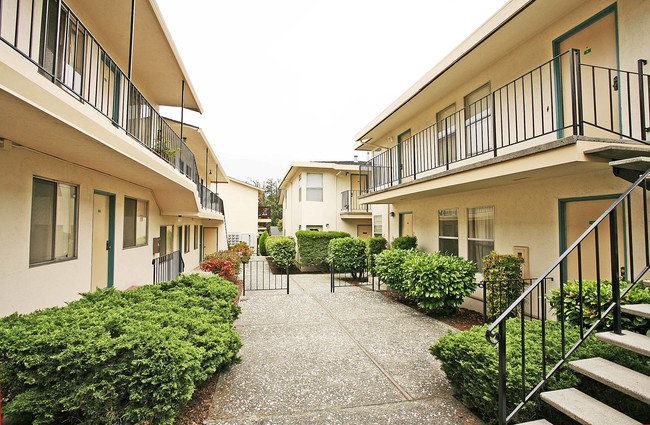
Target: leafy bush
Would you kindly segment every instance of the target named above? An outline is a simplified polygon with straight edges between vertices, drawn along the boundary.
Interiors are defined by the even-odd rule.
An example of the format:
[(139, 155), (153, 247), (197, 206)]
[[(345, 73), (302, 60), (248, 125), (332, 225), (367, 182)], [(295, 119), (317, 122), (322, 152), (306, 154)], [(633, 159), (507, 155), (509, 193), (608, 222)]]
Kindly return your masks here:
[[(442, 363), (442, 369), (461, 398), (463, 404), (475, 412), (488, 424), (496, 424), (498, 392), (498, 347), (491, 344), (484, 338), (487, 326), (475, 327), (468, 331), (444, 335), (430, 350)], [(521, 356), (521, 321), (517, 319), (509, 319), (506, 324), (508, 345), (506, 355), (507, 380), (506, 385), (508, 411), (511, 411), (521, 398), (522, 389)], [(631, 368), (645, 374), (650, 374), (650, 366), (643, 356), (601, 342), (590, 336), (573, 355), (573, 359), (589, 358), (598, 356)], [(529, 392), (542, 378), (541, 321), (525, 321), (526, 387)], [(548, 370), (561, 358), (561, 328), (559, 322), (546, 321), (546, 362)], [(591, 385), (587, 379), (575, 373), (565, 364), (550, 380), (544, 390), (552, 390), (584, 385)], [(519, 423), (539, 418), (542, 414), (542, 404), (537, 394), (532, 398), (515, 418), (513, 423)], [(567, 340), (576, 342), (579, 337), (579, 331), (571, 326), (566, 326)]]
[(366, 241), (360, 238), (345, 237), (343, 238), (332, 239), (329, 243), (328, 254), (327, 259), (328, 263), (332, 264), (336, 272), (350, 272), (355, 279), (362, 276), (367, 264), (367, 258), (365, 253), (366, 249)]
[(231, 248), (230, 250), (238, 253), (243, 263), (244, 262), (248, 262), (253, 252), (253, 251), (246, 242), (242, 241), (240, 241), (232, 247)]
[[(487, 312), (489, 317), (494, 318), (499, 316), (521, 295), (523, 287), (523, 281), (521, 273), (521, 265), (525, 261), (521, 257), (513, 255), (501, 255), (493, 251), (483, 258), (483, 278), (487, 287)], [(513, 315), (517, 315), (516, 309)]]
[(275, 263), (283, 267), (292, 266), (295, 262), (296, 251), (294, 237), (274, 236), (270, 236), (266, 241), (266, 249), (268, 253), (273, 259)]
[[(598, 319), (598, 297), (596, 281), (583, 281), (583, 295), (582, 299), (583, 305), (583, 323), (590, 328)], [(567, 321), (575, 325), (580, 325), (580, 309), (579, 282), (575, 281), (564, 284), (564, 313)], [(621, 300), (621, 304), (650, 304), (650, 288), (639, 282)], [(644, 334), (650, 333), (650, 320), (635, 315), (622, 314), (621, 321), (624, 329)], [(602, 312), (612, 304), (612, 283), (604, 279), (601, 283), (601, 298), (600, 311)], [(557, 316), (560, 314), (559, 310), (561, 303), (560, 290), (556, 289), (548, 296), (551, 306)], [(612, 330), (613, 315), (609, 314), (603, 321), (602, 329)], [(628, 286), (630, 282), (621, 282), (621, 292)]]
[(392, 249), (401, 249), (405, 250), (417, 248), (417, 236), (404, 236), (398, 237), (393, 239), (392, 245)]
[(221, 251), (205, 256), (204, 261), (217, 260), (222, 259), (231, 261), (233, 266), (233, 272), (235, 276), (239, 274), (241, 270), (242, 260), (240, 254), (235, 251), (229, 250), (227, 251)]
[(55, 307), (25, 315), (16, 314), (0, 319), (0, 366), (2, 370), (3, 414), (23, 418), (35, 424), (78, 423), (107, 424), (132, 423), (171, 424), (182, 405), (188, 401), (197, 385), (235, 361), (241, 342), (232, 325), (240, 310), (233, 302), (237, 294), (237, 287), (221, 278), (191, 275), (157, 285), (149, 285), (130, 291), (104, 290), (83, 294), (83, 298), (64, 307)]
[(414, 251), (405, 258), (404, 267), (406, 276), (407, 296), (415, 300), (420, 307), (430, 310), (442, 309), (446, 313), (453, 313), (462, 303), (464, 297), (470, 295), (476, 288), (478, 284), (475, 280), (476, 267), (474, 263), (463, 258), (455, 256), (445, 255), (438, 252), (434, 253), (419, 253)]
[(315, 231), (298, 231), (296, 234), (300, 265), (303, 266), (318, 267), (323, 265), (323, 263), (327, 262), (328, 248), (330, 241), (336, 238), (341, 238), (350, 237), (350, 233), (331, 231), (327, 232)]
[(258, 246), (259, 254), (262, 256), (267, 256), (268, 254), (266, 248), (266, 240), (268, 239), (269, 235), (267, 231), (265, 230), (260, 237), (258, 242)]
[(375, 256), (374, 272), (378, 278), (388, 286), (396, 291), (405, 292), (408, 290), (406, 279), (405, 261), (408, 256), (413, 255), (417, 251), (411, 250), (392, 249), (383, 251)]
[(210, 272), (219, 276), (229, 281), (234, 283), (237, 275), (234, 273), (234, 269), (233, 262), (227, 259), (216, 259), (212, 260), (207, 260), (200, 263), (200, 269), (204, 271)]
[(366, 252), (368, 256), (376, 255), (387, 249), (387, 239), (381, 236), (377, 237), (371, 237), (366, 240), (367, 246)]

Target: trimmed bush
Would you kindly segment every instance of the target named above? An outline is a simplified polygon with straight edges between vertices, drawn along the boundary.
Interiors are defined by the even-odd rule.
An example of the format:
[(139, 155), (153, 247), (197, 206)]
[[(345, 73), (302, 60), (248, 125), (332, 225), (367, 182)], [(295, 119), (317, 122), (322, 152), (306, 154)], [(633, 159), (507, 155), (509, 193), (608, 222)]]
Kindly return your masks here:
[[(489, 424), (497, 424), (498, 376), (498, 347), (487, 342), (485, 336), (487, 326), (475, 327), (468, 331), (453, 333), (443, 336), (429, 351), (442, 362), (442, 369), (464, 404)], [(507, 377), (506, 388), (509, 412), (520, 401), (522, 389), (521, 356), (521, 319), (508, 319), (507, 324)], [(573, 355), (572, 359), (588, 358), (597, 356), (620, 364), (645, 374), (650, 374), (650, 366), (643, 356), (601, 342), (590, 336)], [(525, 321), (526, 377), (526, 385), (529, 392), (542, 378), (541, 321)], [(550, 380), (544, 390), (562, 389), (578, 385), (579, 388), (593, 386), (592, 382), (574, 372), (565, 364)], [(546, 362), (548, 369), (561, 358), (561, 328), (559, 322), (546, 321)], [(514, 418), (513, 424), (541, 418), (542, 414), (542, 405), (538, 394), (529, 401), (519, 414)], [(573, 341), (570, 346), (579, 338), (579, 331), (571, 326), (566, 326), (567, 341)], [(624, 398), (621, 394), (617, 395), (612, 392), (613, 397)]]
[(216, 259), (212, 260), (207, 260), (200, 263), (200, 269), (204, 271), (210, 272), (219, 276), (229, 281), (234, 283), (237, 275), (234, 272), (234, 266), (232, 261), (227, 259)]
[(276, 264), (285, 267), (294, 265), (296, 253), (295, 242), (293, 237), (277, 236), (270, 236), (266, 241), (266, 250)]
[(149, 285), (130, 291), (104, 290), (83, 294), (83, 298), (66, 306), (41, 310), (25, 315), (16, 314), (0, 319), (0, 366), (2, 370), (3, 414), (19, 417), (35, 424), (83, 423), (102, 424), (138, 423), (171, 424), (182, 405), (189, 400), (197, 385), (235, 361), (241, 342), (231, 325), (241, 310), (232, 304), (237, 294), (237, 287), (221, 278), (191, 275), (157, 285)]
[[(598, 297), (596, 281), (583, 281), (582, 287), (583, 293), (583, 323), (588, 327), (592, 326), (598, 319)], [(564, 284), (564, 313), (567, 321), (577, 326), (580, 322), (580, 309), (579, 282), (575, 281)], [(621, 300), (621, 304), (650, 304), (650, 288), (639, 282)], [(621, 319), (623, 328), (638, 333), (647, 334), (650, 330), (650, 320), (638, 316), (630, 315), (623, 313)], [(604, 312), (612, 303), (612, 283), (604, 279), (601, 283), (601, 298), (600, 311)], [(560, 290), (556, 289), (547, 297), (555, 314), (559, 316), (559, 310), (561, 301)], [(613, 317), (610, 313), (604, 320), (601, 329), (612, 330)], [(621, 292), (629, 286), (629, 282), (622, 281), (621, 286)]]
[(386, 238), (381, 236), (377, 237), (371, 237), (366, 240), (367, 245), (366, 252), (368, 256), (376, 255), (387, 249), (387, 242)]
[(235, 276), (239, 274), (241, 270), (242, 260), (240, 254), (235, 251), (229, 250), (227, 251), (220, 251), (216, 253), (208, 254), (210, 255), (205, 256), (204, 261), (217, 260), (223, 259), (224, 260), (229, 260), (233, 265), (233, 272)]
[[(488, 317), (492, 318), (496, 318), (502, 314), (523, 292), (523, 281), (521, 273), (521, 266), (524, 262), (523, 258), (513, 255), (501, 255), (493, 251), (483, 258), (483, 278), (487, 286), (487, 309)], [(512, 315), (517, 316), (516, 309)]]
[(399, 237), (393, 239), (392, 245), (392, 249), (401, 249), (406, 250), (413, 249), (417, 248), (417, 236), (403, 236)]
[(298, 231), (296, 234), (300, 266), (317, 267), (323, 266), (327, 261), (329, 243), (332, 239), (350, 237), (350, 233), (331, 231), (326, 232), (316, 231)]
[(343, 238), (332, 239), (329, 243), (327, 261), (334, 266), (335, 272), (347, 272), (351, 273), (354, 279), (362, 277), (363, 272), (367, 265), (366, 246), (366, 241), (360, 238), (345, 237)]
[(478, 284), (475, 280), (476, 267), (475, 263), (456, 256), (445, 255), (438, 252), (434, 253), (423, 253), (414, 252), (407, 256), (403, 267), (406, 271), (407, 296), (415, 300), (419, 306), (428, 310), (436, 310), (440, 309), (447, 314), (454, 312), (462, 303), (464, 297), (470, 295), (476, 288)]
[(268, 254), (266, 248), (266, 240), (268, 239), (269, 235), (267, 231), (265, 230), (260, 237), (258, 242), (258, 246), (259, 254), (262, 256), (267, 256)]
[(376, 255), (375, 259), (374, 272), (378, 278), (388, 286), (396, 291), (405, 292), (408, 290), (406, 279), (406, 270), (404, 267), (405, 261), (408, 256), (413, 255), (417, 251), (411, 250), (390, 249), (392, 250), (386, 250)]

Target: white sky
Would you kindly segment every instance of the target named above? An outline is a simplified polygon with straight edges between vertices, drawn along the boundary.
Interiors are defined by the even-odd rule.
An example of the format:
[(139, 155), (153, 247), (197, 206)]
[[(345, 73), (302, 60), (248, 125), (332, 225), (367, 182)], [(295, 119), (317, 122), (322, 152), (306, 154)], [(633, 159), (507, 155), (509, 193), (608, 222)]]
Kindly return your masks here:
[[(334, 160), (352, 160), (356, 152), (363, 161), (367, 154), (352, 150), (355, 134), (387, 107), (504, 4), (507, 0), (330, 0), (317, 2), (306, 0), (157, 0), (173, 38), (204, 108), (204, 115), (186, 111), (185, 121), (203, 128), (222, 165), (230, 176), (244, 180), (250, 178), (260, 181), (271, 177), (282, 178), (291, 161)], [(164, 108), (162, 114), (179, 118), (178, 112)]]

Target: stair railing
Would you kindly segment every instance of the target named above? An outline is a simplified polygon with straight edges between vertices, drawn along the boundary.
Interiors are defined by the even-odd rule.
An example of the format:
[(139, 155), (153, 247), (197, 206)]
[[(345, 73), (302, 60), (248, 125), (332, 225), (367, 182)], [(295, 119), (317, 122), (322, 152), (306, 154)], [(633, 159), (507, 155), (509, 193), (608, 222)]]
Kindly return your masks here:
[[(528, 401), (534, 397), (591, 333), (602, 324), (606, 317), (613, 316), (613, 332), (621, 334), (621, 299), (650, 271), (650, 257), (647, 188), (650, 169), (639, 177), (568, 249), (488, 327), (486, 337), (491, 344), (498, 344), (498, 420), (500, 425), (508, 424)], [(526, 350), (526, 334), (525, 321), (532, 318), (518, 312), (522, 311), (527, 297), (552, 276), (559, 281), (560, 303), (556, 306), (561, 329), (561, 356), (554, 364), (546, 344), (547, 333), (546, 324), (548, 317), (546, 298), (542, 295), (541, 306), (541, 346), (535, 347), (529, 345), (528, 350), (536, 349), (541, 352), (542, 364), (541, 378), (536, 385), (527, 387), (526, 364)], [(521, 368), (521, 400), (506, 400), (506, 357), (508, 337), (506, 330), (506, 320), (514, 316), (520, 317), (521, 323)], [(569, 341), (565, 332), (566, 320), (564, 304), (566, 297), (565, 289), (570, 273), (578, 283), (579, 337), (576, 341)], [(584, 302), (583, 281), (588, 279), (587, 275), (595, 276), (598, 301), (597, 320), (589, 327), (585, 326), (583, 314)], [(612, 303), (601, 311), (601, 282), (608, 278), (612, 281)], [(584, 250), (592, 244), (594, 264), (585, 268)], [(629, 276), (629, 285), (621, 291), (621, 273), (623, 278)], [(643, 233), (638, 225), (633, 232), (633, 223), (642, 223), (636, 220), (642, 220)], [(609, 244), (600, 242), (609, 235)]]

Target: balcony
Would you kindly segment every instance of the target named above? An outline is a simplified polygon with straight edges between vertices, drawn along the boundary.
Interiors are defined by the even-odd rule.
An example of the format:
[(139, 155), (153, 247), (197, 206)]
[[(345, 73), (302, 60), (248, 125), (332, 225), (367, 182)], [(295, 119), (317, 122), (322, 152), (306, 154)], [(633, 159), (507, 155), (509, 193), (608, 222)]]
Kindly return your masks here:
[(134, 84), (66, 3), (56, 0), (44, 0), (40, 2), (16, 2), (0, 6), (0, 40), (36, 66), (41, 74), (68, 94), (97, 111), (115, 127), (122, 130), (156, 156), (196, 184), (203, 208), (212, 209), (215, 204), (202, 195), (199, 175), (194, 154)]
[(224, 207), (223, 200), (216, 194), (209, 189), (203, 184), (199, 184), (198, 188), (199, 196), (201, 202), (201, 206), (205, 209), (213, 211), (224, 215)]
[(366, 193), (365, 191), (355, 190), (347, 190), (342, 192), (341, 193), (341, 206), (341, 214), (358, 214), (365, 215), (369, 214), (369, 208), (367, 204), (360, 204), (360, 197)]
[(258, 207), (258, 221), (263, 222), (270, 222), (271, 220), (271, 207), (269, 206), (262, 206)]
[(508, 155), (571, 135), (605, 139), (624, 139), (645, 144), (650, 118), (647, 105), (650, 101), (650, 76), (643, 72), (644, 61), (639, 60), (637, 72), (614, 69), (580, 63), (580, 53), (575, 50), (570, 50), (537, 67), (464, 108), (446, 117), (382, 152), (360, 166), (360, 173), (368, 176), (369, 194), (390, 190), (396, 186), (413, 182), (435, 179), (438, 174), (461, 167), (485, 165), (487, 160)]

